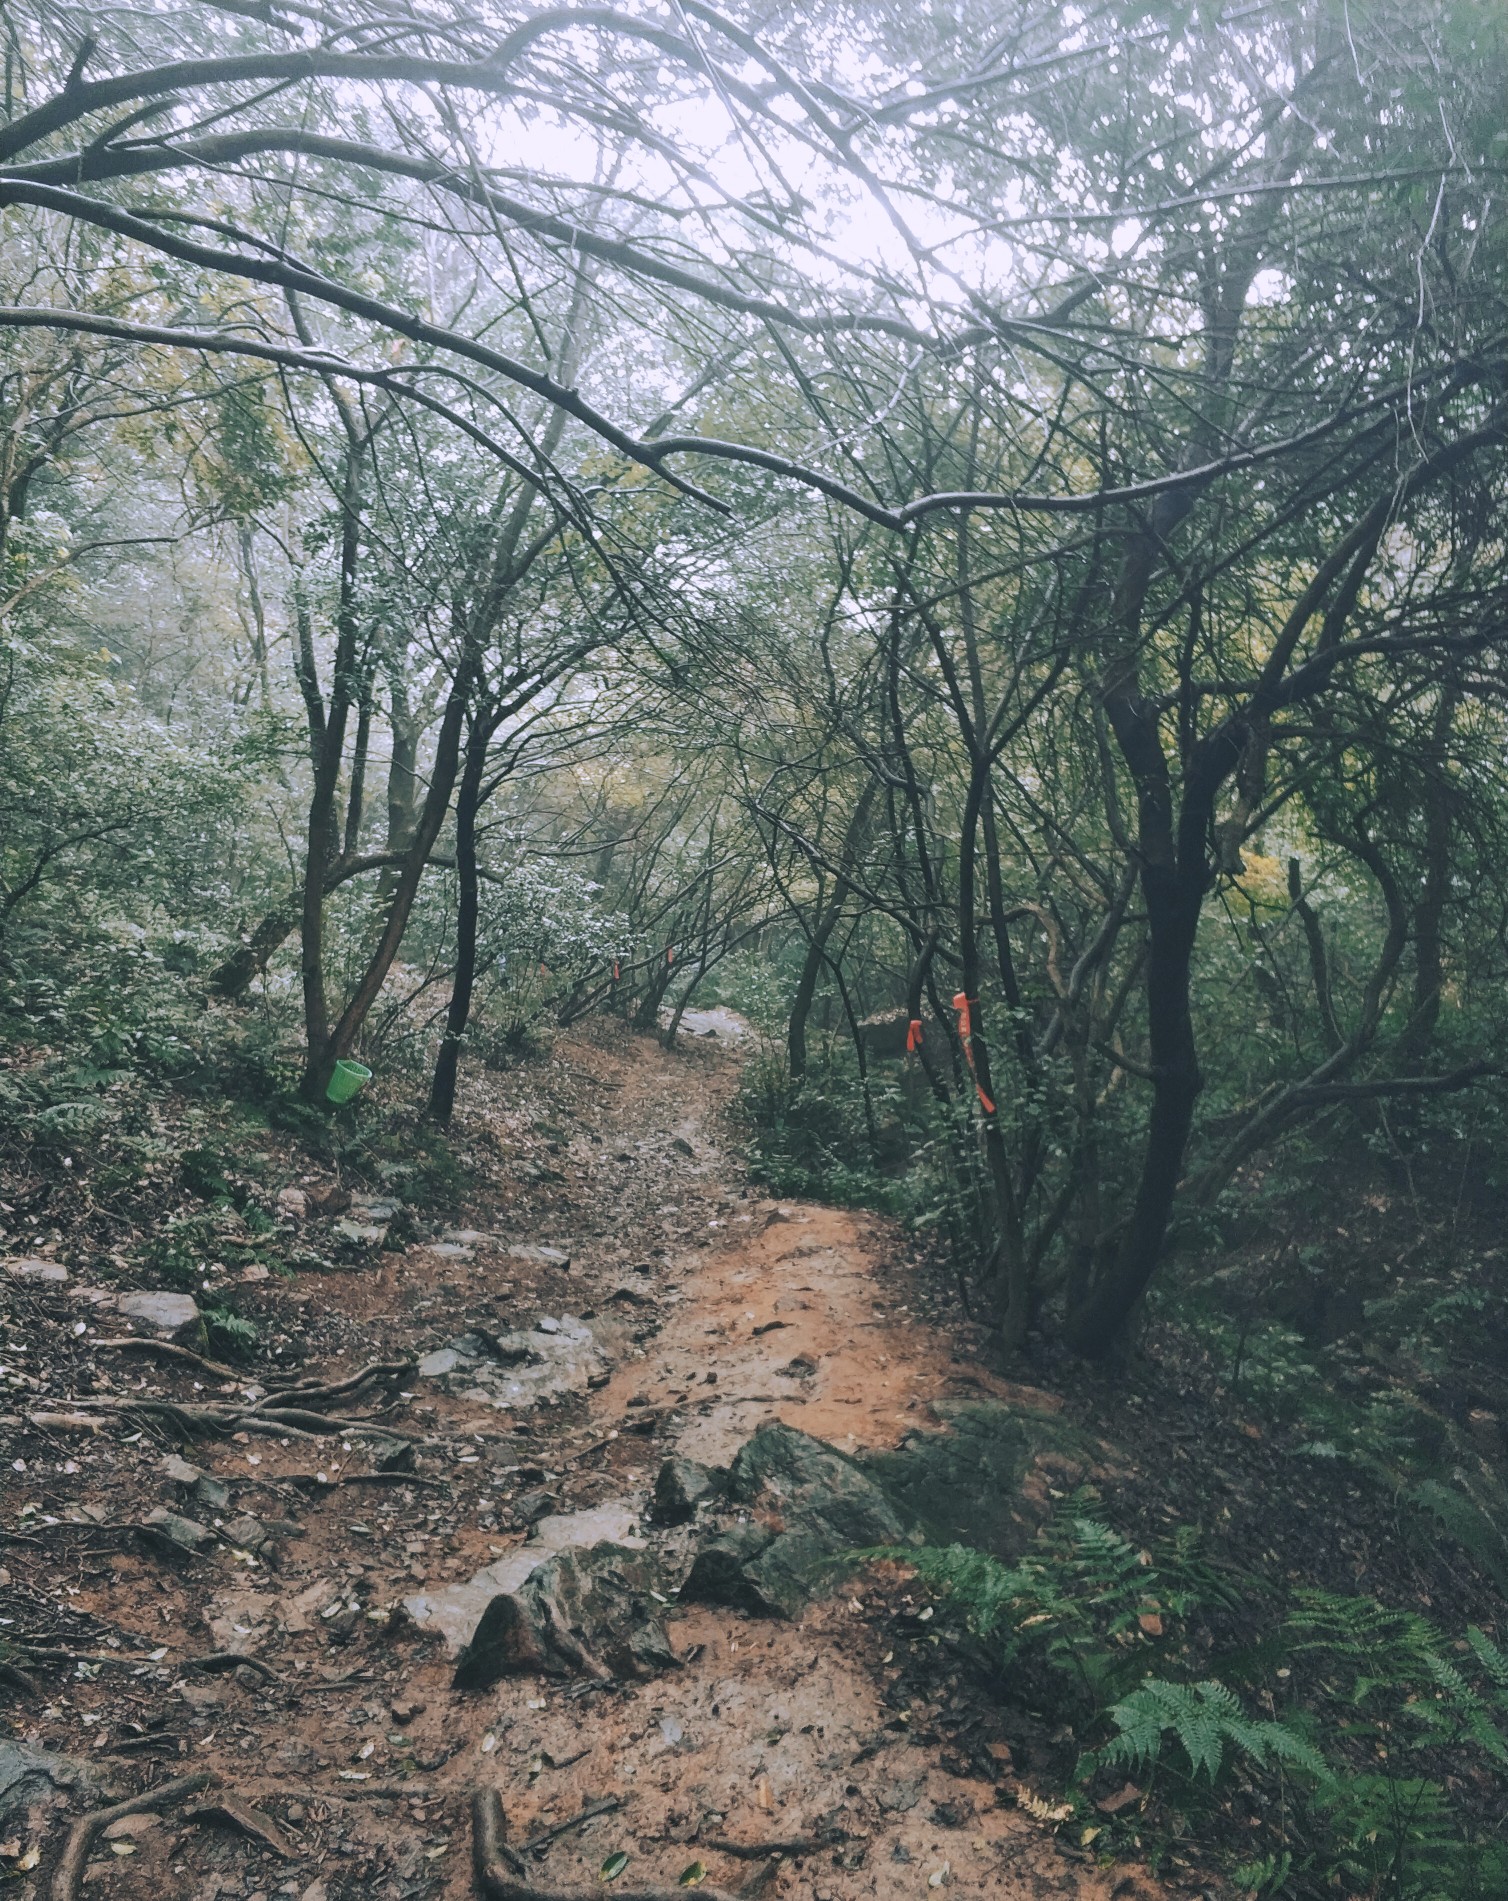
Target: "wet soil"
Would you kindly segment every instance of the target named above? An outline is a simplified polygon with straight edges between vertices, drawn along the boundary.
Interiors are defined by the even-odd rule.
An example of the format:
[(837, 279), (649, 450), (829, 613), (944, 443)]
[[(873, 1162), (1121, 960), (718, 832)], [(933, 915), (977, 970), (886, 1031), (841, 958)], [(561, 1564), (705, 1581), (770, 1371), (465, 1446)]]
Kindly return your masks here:
[[(7, 1687), (9, 1734), (89, 1760), (120, 1793), (199, 1768), (275, 1824), (266, 1840), (225, 1819), (166, 1817), (98, 1845), (83, 1887), (103, 1901), (469, 1896), (468, 1800), (479, 1785), (498, 1788), (516, 1842), (613, 1803), (527, 1859), (541, 1886), (595, 1891), (608, 1856), (629, 1855), (622, 1883), (674, 1882), (694, 1864), (731, 1889), (757, 1864), (726, 1849), (823, 1839), (821, 1851), (788, 1853), (764, 1893), (884, 1901), (950, 1888), (987, 1897), (1143, 1897), (1184, 1893), (1124, 1866), (1104, 1868), (1038, 1818), (981, 1711), (905, 1673), (872, 1609), (896, 1581), (860, 1576), (792, 1623), (669, 1603), (664, 1618), (680, 1667), (638, 1683), (509, 1678), (479, 1693), (451, 1687), (461, 1627), (435, 1611), (487, 1566), (511, 1576), (562, 1542), (634, 1538), (659, 1462), (671, 1453), (721, 1465), (759, 1425), (776, 1418), (848, 1451), (885, 1451), (962, 1399), (998, 1398), (1050, 1416), (1060, 1401), (997, 1379), (926, 1318), (927, 1298), (897, 1233), (874, 1217), (763, 1200), (743, 1182), (725, 1115), (740, 1063), (722, 1040), (685, 1039), (674, 1053), (605, 1023), (574, 1033), (531, 1069), (472, 1079), (459, 1146), (470, 1179), (450, 1237), (368, 1252), (332, 1272), (250, 1283), (242, 1293), (301, 1380), (335, 1380), (370, 1362), (443, 1356), (452, 1342), (582, 1324), (592, 1347), (561, 1380), (511, 1394), (499, 1383), (413, 1372), (389, 1407), (363, 1401), (342, 1436), (238, 1434), (181, 1448), (230, 1490), (212, 1555), (173, 1562), (121, 1531), (158, 1504), (209, 1518), (166, 1473), (160, 1437), (5, 1421), (0, 1594), (17, 1633), (60, 1654), (37, 1665), (35, 1695)], [(21, 1403), (61, 1414), (70, 1391), (227, 1400), (250, 1384), (163, 1361), (91, 1351), (112, 1325), (95, 1305), (97, 1255), (64, 1246), (68, 1286), (5, 1287), (9, 1327), (30, 1380)], [(35, 1868), (8, 1891), (43, 1896), (60, 1825)], [(225, 1528), (250, 1514), (271, 1532), (268, 1545), (238, 1547)]]

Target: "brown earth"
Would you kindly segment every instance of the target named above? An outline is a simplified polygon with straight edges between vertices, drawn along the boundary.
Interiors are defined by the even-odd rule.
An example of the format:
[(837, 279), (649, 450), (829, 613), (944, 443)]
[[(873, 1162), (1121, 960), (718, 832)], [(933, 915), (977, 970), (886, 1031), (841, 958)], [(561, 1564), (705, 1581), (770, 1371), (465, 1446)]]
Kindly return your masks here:
[[(1060, 1401), (995, 1379), (930, 1322), (900, 1236), (877, 1218), (758, 1200), (730, 1156), (725, 1114), (738, 1060), (706, 1041), (667, 1051), (599, 1024), (558, 1042), (550, 1063), (473, 1081), (462, 1134), (474, 1168), (459, 1238), (370, 1254), (334, 1272), (247, 1282), (241, 1299), (305, 1382), (428, 1352), (472, 1328), (529, 1328), (543, 1315), (589, 1318), (616, 1361), (604, 1385), (536, 1406), (505, 1409), (411, 1378), (380, 1424), (413, 1439), (413, 1467), (364, 1482), (380, 1447), (357, 1423), (342, 1436), (208, 1438), (182, 1450), (232, 1490), (223, 1523), (249, 1513), (273, 1529), (273, 1545), (172, 1564), (121, 1531), (158, 1503), (193, 1514), (165, 1475), (159, 1437), (4, 1420), (2, 1593), (16, 1636), (62, 1654), (32, 1661), (35, 1694), (2, 1685), (13, 1736), (88, 1760), (115, 1793), (202, 1769), (273, 1824), (262, 1841), (231, 1817), (168, 1815), (96, 1843), (83, 1890), (100, 1901), (469, 1896), (469, 1797), (480, 1785), (498, 1788), (516, 1841), (613, 1797), (619, 1805), (563, 1835), (526, 1864), (540, 1889), (596, 1891), (605, 1858), (627, 1852), (620, 1888), (674, 1882), (695, 1862), (727, 1889), (764, 1869), (767, 1894), (895, 1901), (949, 1887), (979, 1896), (1152, 1897), (1180, 1892), (1061, 1840), (979, 1707), (916, 1691), (888, 1647), (872, 1594), (904, 1581), (859, 1579), (791, 1624), (697, 1606), (666, 1611), (681, 1669), (638, 1684), (510, 1678), (479, 1694), (452, 1690), (453, 1655), (402, 1603), (452, 1586), (523, 1545), (529, 1517), (642, 1507), (660, 1460), (671, 1451), (718, 1464), (772, 1417), (847, 1449), (893, 1446), (907, 1430), (936, 1425), (932, 1403), (985, 1392), (1048, 1410)], [(245, 1388), (185, 1364), (104, 1352), (98, 1251), (62, 1243), (68, 1287), (0, 1287), (27, 1380), (19, 1403), (56, 1419), (72, 1393), (226, 1400)], [(23, 1874), (28, 1842), (0, 1844), (21, 1895), (43, 1896), (68, 1824), (55, 1818), (36, 1871)], [(821, 1836), (832, 1845), (766, 1866), (715, 1848), (720, 1839), (754, 1847)], [(228, 1651), (272, 1672), (194, 1669), (193, 1658)], [(286, 1182), (295, 1157), (269, 1138), (262, 1161)], [(570, 1268), (507, 1251), (539, 1243), (570, 1253)]]

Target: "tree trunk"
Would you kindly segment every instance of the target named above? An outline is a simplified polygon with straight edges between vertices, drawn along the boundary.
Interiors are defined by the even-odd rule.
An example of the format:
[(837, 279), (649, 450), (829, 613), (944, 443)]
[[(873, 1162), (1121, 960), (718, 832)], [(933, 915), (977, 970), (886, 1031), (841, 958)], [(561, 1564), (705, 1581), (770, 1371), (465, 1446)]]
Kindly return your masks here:
[(474, 996), (479, 910), (479, 886), (476, 840), (476, 826), (487, 754), (486, 727), (474, 725), (467, 748), (466, 762), (457, 796), (455, 821), (458, 888), (455, 973), (444, 1033), (436, 1061), (428, 1108), (429, 1118), (442, 1127), (448, 1126), (453, 1115), (460, 1057)]
[(478, 655), (474, 630), (463, 629), (459, 656), (439, 731), (430, 783), (410, 850), (403, 861), (381, 937), (342, 1016), (320, 1046), (310, 1041), (303, 1087), (307, 1100), (322, 1101), (336, 1062), (348, 1056), (397, 956), (422, 876), (448, 812), (458, 770), (465, 711), (476, 674)]
[(212, 973), (209, 986), (212, 994), (226, 1001), (235, 1001), (242, 997), (279, 948), (298, 926), (301, 911), (297, 901), (290, 901), (268, 912), (248, 937), (231, 952)]
[(787, 1034), (788, 1075), (793, 1083), (804, 1079), (808, 1065), (807, 1027), (819, 979), (825, 963), (825, 948), (840, 918), (846, 887), (840, 883), (839, 893), (808, 941), (806, 955), (791, 1006)]
[(1071, 1348), (1089, 1357), (1099, 1357), (1111, 1351), (1161, 1259), (1177, 1186), (1181, 1178), (1197, 1100), (1202, 1088), (1190, 1001), (1192, 960), (1205, 885), (1203, 861), (1192, 867), (1145, 866), (1142, 881), (1148, 916), (1147, 1006), (1150, 1059), (1155, 1075), (1145, 1151), (1135, 1201), (1124, 1238), (1108, 1271), (1078, 1310), (1068, 1316), (1064, 1334)]

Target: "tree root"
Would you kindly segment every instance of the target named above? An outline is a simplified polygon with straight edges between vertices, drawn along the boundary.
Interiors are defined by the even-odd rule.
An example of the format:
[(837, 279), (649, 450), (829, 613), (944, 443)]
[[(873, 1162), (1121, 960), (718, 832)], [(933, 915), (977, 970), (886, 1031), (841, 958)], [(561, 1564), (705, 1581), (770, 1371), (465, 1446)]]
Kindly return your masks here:
[(844, 1832), (839, 1831), (819, 1838), (799, 1838), (752, 1844), (746, 1844), (722, 1838), (700, 1838), (697, 1845), (744, 1861), (761, 1861), (774, 1856), (787, 1857), (807, 1856), (840, 1845), (848, 1838)]
[(81, 1817), (73, 1825), (48, 1887), (46, 1901), (77, 1901), (91, 1847), (101, 1831), (117, 1820), (134, 1814), (157, 1811), (170, 1807), (216, 1782), (217, 1778), (210, 1772), (198, 1772), (167, 1782), (152, 1790)]
[[(476, 1891), (483, 1901), (590, 1901), (601, 1889), (571, 1889), (539, 1885), (531, 1880), (518, 1854), (507, 1845), (505, 1812), (496, 1789), (476, 1790), (472, 1799), (473, 1868)], [(622, 1889), (613, 1884), (614, 1901), (684, 1901), (686, 1890), (674, 1885)], [(770, 1864), (764, 1865), (737, 1892), (744, 1897), (763, 1888), (772, 1872)], [(702, 1884), (695, 1892), (705, 1901), (734, 1901), (730, 1891)]]
[(229, 1651), (220, 1651), (183, 1659), (182, 1667), (213, 1673), (232, 1671), (242, 1667), (248, 1668), (267, 1682), (280, 1686), (284, 1681), (271, 1667), (257, 1657)]
[[(31, 1424), (59, 1429), (99, 1431), (111, 1419), (183, 1439), (229, 1436), (239, 1431), (306, 1440), (357, 1432), (394, 1441), (408, 1441), (410, 1436), (379, 1422), (331, 1419), (320, 1408), (378, 1385), (396, 1386), (415, 1372), (412, 1362), (375, 1362), (339, 1382), (285, 1388), (256, 1400), (228, 1403), (182, 1403), (162, 1398), (136, 1396), (91, 1396), (59, 1402), (76, 1411), (27, 1415)], [(132, 1340), (100, 1343), (115, 1346), (133, 1345), (191, 1360), (208, 1370), (229, 1372), (169, 1344)]]
[(246, 1381), (245, 1372), (207, 1358), (183, 1346), (146, 1336), (126, 1336), (118, 1338), (92, 1340), (89, 1345), (94, 1350), (133, 1351), (171, 1360), (187, 1365), (222, 1380)]
[(0, 1685), (7, 1686), (34, 1700), (39, 1700), (42, 1694), (42, 1687), (38, 1680), (17, 1665), (7, 1660), (0, 1660)]

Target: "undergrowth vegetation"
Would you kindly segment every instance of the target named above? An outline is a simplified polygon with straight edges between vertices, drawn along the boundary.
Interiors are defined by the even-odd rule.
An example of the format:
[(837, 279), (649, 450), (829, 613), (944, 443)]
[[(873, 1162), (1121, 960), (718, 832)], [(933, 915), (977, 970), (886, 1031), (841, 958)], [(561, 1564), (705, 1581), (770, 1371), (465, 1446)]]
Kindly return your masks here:
[(917, 1549), (905, 1561), (936, 1597), (945, 1622), (980, 1648), (1005, 1701), (1051, 1723), (1061, 1744), (1057, 1820), (1096, 1853), (1132, 1847), (1165, 1859), (1193, 1830), (1220, 1846), (1232, 1883), (1251, 1896), (1362, 1894), (1380, 1901), (1489, 1901), (1508, 1892), (1508, 1845), (1490, 1818), (1508, 1803), (1508, 1654), (1478, 1627), (1453, 1638), (1423, 1616), (1313, 1589), (1275, 1590), (1267, 1580), (1212, 1565), (1186, 1530), (1156, 1549), (1141, 1548), (1090, 1516), (1081, 1497), (1069, 1502), (1014, 1565), (962, 1546)]

